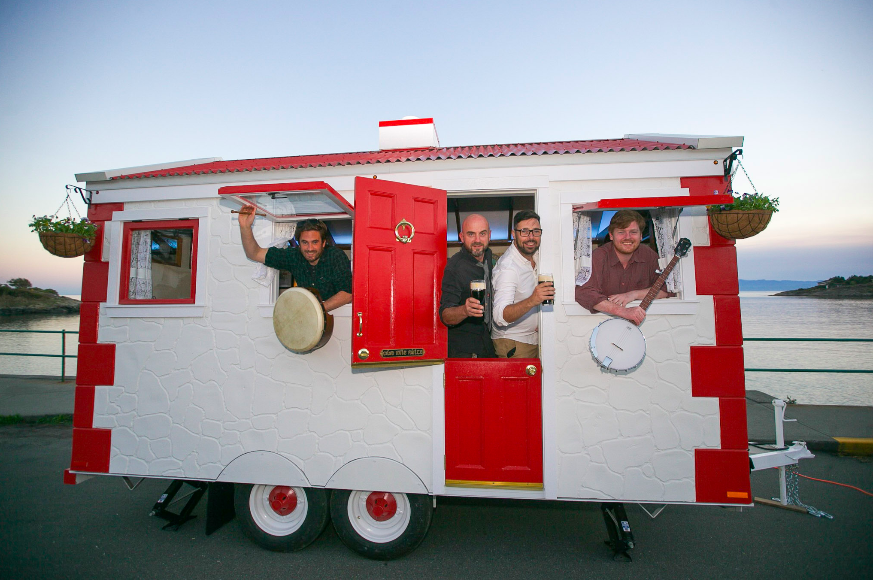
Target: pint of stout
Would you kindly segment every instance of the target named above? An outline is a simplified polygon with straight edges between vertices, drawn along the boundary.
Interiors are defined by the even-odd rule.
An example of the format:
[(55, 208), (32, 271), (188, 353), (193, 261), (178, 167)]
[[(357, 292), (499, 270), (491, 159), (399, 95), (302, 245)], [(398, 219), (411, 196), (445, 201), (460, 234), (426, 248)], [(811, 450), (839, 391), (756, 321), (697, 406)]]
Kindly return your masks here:
[(471, 296), (476, 299), (482, 304), (484, 305), (485, 303), (486, 285), (484, 280), (472, 280), (470, 283)]
[[(548, 283), (554, 287), (553, 275), (549, 273), (542, 273), (538, 275), (538, 283)], [(550, 305), (554, 304), (554, 299), (550, 299), (543, 301), (542, 305)]]

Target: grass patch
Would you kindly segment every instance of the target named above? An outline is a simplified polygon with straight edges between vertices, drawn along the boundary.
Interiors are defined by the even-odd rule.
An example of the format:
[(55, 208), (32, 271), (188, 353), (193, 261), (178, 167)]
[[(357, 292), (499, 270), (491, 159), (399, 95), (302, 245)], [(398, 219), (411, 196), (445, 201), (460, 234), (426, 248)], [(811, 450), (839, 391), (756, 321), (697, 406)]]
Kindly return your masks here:
[(0, 416), (0, 426), (19, 425), (19, 424), (30, 425), (67, 425), (72, 424), (73, 419), (73, 415), (67, 414), (63, 414), (50, 416), (30, 417), (23, 417), (18, 414), (13, 415), (4, 415)]

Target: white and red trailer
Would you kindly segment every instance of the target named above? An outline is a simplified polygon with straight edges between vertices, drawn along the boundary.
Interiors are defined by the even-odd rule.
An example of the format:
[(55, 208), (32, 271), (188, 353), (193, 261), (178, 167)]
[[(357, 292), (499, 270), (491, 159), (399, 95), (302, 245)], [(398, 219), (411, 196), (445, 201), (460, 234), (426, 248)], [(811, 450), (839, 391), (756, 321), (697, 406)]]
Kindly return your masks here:
[[(391, 558), (417, 546), (426, 533), (437, 496), (454, 496), (664, 504), (751, 505), (741, 326), (735, 245), (710, 229), (705, 205), (724, 202), (729, 184), (724, 163), (742, 143), (742, 137), (634, 135), (608, 140), (440, 148), (431, 118), (380, 122), (380, 151), (229, 161), (206, 159), (76, 175), (90, 191), (89, 218), (99, 224), (98, 240), (84, 262), (72, 459), (64, 481), (74, 484), (94, 475), (157, 478), (235, 489), (237, 515), (252, 538), (271, 549), (296, 549), (311, 543), (331, 518), (345, 543), (371, 557)], [(462, 218), (473, 211), (490, 217), (496, 254), (506, 248), (510, 216), (520, 208), (536, 209), (543, 220), (539, 270), (555, 273), (556, 299), (539, 314), (540, 359), (446, 359), (446, 330), (437, 315), (443, 269)], [(581, 246), (595, 238), (607, 212), (622, 208), (653, 211), (673, 207), (672, 236), (689, 238), (694, 246), (677, 268), (676, 297), (655, 301), (642, 328), (648, 342), (642, 366), (627, 374), (605, 373), (589, 354), (589, 336), (606, 315), (589, 313), (573, 301)], [(352, 256), (354, 301), (334, 312), (334, 333), (324, 347), (301, 355), (287, 350), (276, 338), (272, 318), (282, 278), (253, 280), (257, 264), (245, 259), (234, 209), (251, 204), (267, 215), (255, 223), (255, 235), (263, 247), (288, 234), (286, 223), (315, 215), (329, 222), (334, 240)], [(152, 232), (151, 296), (130, 299), (130, 278), (137, 275), (142, 231)], [(579, 211), (595, 226), (582, 229)]]

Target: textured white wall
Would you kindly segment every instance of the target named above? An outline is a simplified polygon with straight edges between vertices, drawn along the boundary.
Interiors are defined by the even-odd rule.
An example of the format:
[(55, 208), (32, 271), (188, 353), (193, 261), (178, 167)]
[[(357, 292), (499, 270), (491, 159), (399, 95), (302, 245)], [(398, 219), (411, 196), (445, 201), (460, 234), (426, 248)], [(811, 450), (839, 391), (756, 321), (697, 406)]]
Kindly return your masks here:
[[(647, 350), (645, 361), (638, 369), (627, 375), (614, 375), (600, 371), (589, 350), (590, 333), (606, 317), (585, 315), (568, 316), (560, 304), (555, 305), (556, 426), (555, 431), (557, 462), (557, 497), (678, 502), (695, 502), (694, 467), (694, 448), (719, 448), (720, 436), (718, 399), (691, 397), (690, 346), (715, 344), (712, 297), (700, 296), (696, 315), (649, 315), (641, 328), (646, 338)], [(697, 232), (704, 217), (694, 217), (693, 229)]]
[(144, 202), (126, 205), (126, 210), (212, 205), (209, 246), (209, 266), (200, 281), (206, 282), (208, 299), (205, 317), (168, 319), (100, 318), (99, 341), (117, 343), (115, 385), (96, 389), (94, 426), (113, 429), (110, 473), (212, 479), (237, 456), (250, 451), (273, 451), (294, 462), (314, 485), (324, 485), (341, 465), (361, 457), (383, 457), (402, 462), (428, 484), (432, 481), (431, 400), (432, 370), (428, 368), (360, 372), (350, 369), (350, 318), (338, 316), (330, 343), (316, 352), (300, 356), (286, 350), (275, 337), (271, 320), (258, 314), (259, 285), (250, 279), (255, 266), (244, 257), (237, 226), (228, 210), (214, 201), (199, 200), (195, 202)]

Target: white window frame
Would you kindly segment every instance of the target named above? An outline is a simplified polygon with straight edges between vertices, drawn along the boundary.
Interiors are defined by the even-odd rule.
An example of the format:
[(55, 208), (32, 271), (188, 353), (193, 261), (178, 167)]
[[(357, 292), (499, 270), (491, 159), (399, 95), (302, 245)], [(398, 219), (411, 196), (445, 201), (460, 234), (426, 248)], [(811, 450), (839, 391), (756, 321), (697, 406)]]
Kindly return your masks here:
[[(110, 318), (201, 318), (205, 316), (207, 297), (208, 241), (209, 237), (210, 207), (180, 207), (179, 208), (126, 210), (114, 212), (112, 220), (106, 223), (107, 229), (107, 236), (110, 241), (107, 301), (103, 306), (102, 313)], [(182, 219), (198, 219), (197, 266), (194, 304), (147, 304), (137, 305), (119, 304), (120, 281), (123, 268), (130, 266), (122, 264), (123, 227), (126, 222), (147, 221), (184, 220)]]
[[(608, 316), (602, 313), (593, 314), (575, 301), (575, 268), (572, 207), (605, 199), (688, 196), (690, 191), (686, 188), (664, 188), (662, 189), (641, 189), (593, 190), (561, 193), (560, 205), (562, 277), (562, 304), (567, 315), (590, 316)], [(681, 273), (681, 298), (656, 299), (647, 310), (648, 314), (669, 314), (692, 315), (697, 313), (699, 305), (696, 288), (693, 245), (687, 256), (680, 260), (678, 267)], [(692, 239), (692, 217), (687, 207), (679, 217), (678, 236)]]

